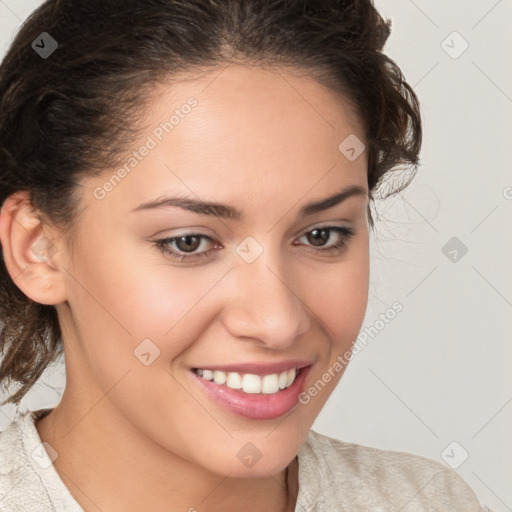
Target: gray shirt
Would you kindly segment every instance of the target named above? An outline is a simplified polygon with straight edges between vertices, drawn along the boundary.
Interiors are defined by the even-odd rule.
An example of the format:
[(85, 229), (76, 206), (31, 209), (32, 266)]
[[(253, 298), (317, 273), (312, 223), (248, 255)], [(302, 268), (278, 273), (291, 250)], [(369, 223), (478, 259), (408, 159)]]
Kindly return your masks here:
[[(436, 511), (457, 512), (491, 512), (481, 505), (474, 493), (456, 472), (434, 461), (410, 454), (382, 450), (344, 442), (310, 431), (298, 454), (299, 474), (299, 490), (295, 512), (432, 512)], [(5, 512), (83, 512), (82, 508), (75, 500), (55, 469), (35, 427), (35, 422), (51, 409), (42, 409), (38, 411), (24, 411), (16, 416), (14, 420), (0, 435), (0, 511)]]

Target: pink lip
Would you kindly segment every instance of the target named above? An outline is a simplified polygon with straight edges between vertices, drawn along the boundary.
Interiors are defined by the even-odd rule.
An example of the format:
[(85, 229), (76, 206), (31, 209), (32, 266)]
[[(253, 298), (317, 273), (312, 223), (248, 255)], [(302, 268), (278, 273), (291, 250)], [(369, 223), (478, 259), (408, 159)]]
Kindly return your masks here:
[[(188, 372), (196, 382), (199, 384), (206, 394), (222, 407), (229, 411), (246, 418), (262, 420), (267, 419), (274, 419), (287, 413), (297, 405), (299, 396), (304, 390), (305, 386), (305, 382), (312, 366), (308, 366), (302, 368), (299, 374), (290, 387), (273, 394), (249, 394), (239, 390), (235, 390), (223, 385), (216, 384), (215, 382), (204, 379), (192, 371)], [(268, 364), (265, 368), (269, 368)], [(278, 373), (278, 371), (270, 373)]]
[(295, 368), (299, 369), (311, 365), (312, 361), (302, 360), (290, 360), (286, 361), (269, 363), (240, 363), (228, 365), (217, 365), (213, 366), (207, 365), (194, 367), (196, 368), (212, 370), (212, 371), (217, 370), (229, 373), (227, 372), (249, 373), (262, 376), (281, 372)]

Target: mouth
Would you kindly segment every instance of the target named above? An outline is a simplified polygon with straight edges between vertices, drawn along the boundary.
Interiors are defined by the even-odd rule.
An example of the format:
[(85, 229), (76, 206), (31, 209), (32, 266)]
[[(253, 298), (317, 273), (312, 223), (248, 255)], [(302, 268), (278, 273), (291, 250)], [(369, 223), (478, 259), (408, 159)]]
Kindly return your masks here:
[(273, 373), (262, 371), (258, 373), (251, 373), (239, 371), (231, 371), (208, 368), (192, 368), (190, 373), (193, 379), (214, 403), (231, 412), (249, 419), (273, 419), (290, 412), (298, 403), (298, 399), (305, 386), (305, 381), (312, 365), (308, 363), (307, 365), (301, 364)]
[(303, 369), (294, 367), (281, 372), (264, 375), (260, 375), (252, 373), (228, 372), (217, 370), (194, 368), (191, 370), (198, 376), (207, 381), (213, 381), (215, 384), (227, 387), (234, 390), (239, 390), (247, 394), (274, 394), (290, 387)]

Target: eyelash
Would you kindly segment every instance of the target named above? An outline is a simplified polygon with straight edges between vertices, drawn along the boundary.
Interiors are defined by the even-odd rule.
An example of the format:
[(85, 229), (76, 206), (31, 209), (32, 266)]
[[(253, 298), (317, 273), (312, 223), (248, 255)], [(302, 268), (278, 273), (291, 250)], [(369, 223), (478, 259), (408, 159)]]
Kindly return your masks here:
[[(215, 249), (199, 253), (188, 255), (185, 253), (179, 253), (169, 250), (167, 246), (184, 237), (188, 237), (192, 236), (200, 238), (201, 240), (214, 241), (214, 239), (206, 235), (198, 233), (186, 233), (182, 235), (158, 240), (157, 239), (154, 243), (162, 253), (166, 254), (174, 260), (185, 261), (195, 260), (204, 257), (209, 257), (209, 253)], [(317, 249), (317, 252), (330, 254), (337, 251), (339, 249), (346, 247), (348, 243), (355, 233), (355, 232), (352, 228), (336, 226), (319, 226), (301, 235), (304, 236), (317, 230), (324, 230), (336, 233), (340, 235), (340, 239), (338, 242), (326, 249), (325, 248)]]

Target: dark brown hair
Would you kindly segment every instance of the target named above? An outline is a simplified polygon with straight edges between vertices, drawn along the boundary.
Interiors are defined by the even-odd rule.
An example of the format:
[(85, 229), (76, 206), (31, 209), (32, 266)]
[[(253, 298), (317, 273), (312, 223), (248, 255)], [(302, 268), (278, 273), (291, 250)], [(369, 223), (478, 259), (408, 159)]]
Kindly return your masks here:
[[(120, 164), (122, 156), (136, 137), (150, 88), (184, 71), (212, 70), (233, 62), (261, 65), (282, 65), (304, 70), (320, 82), (338, 92), (354, 107), (364, 128), (368, 162), (368, 184), (371, 198), (389, 171), (406, 170), (407, 180), (392, 189), (388, 196), (406, 187), (417, 169), (422, 133), (418, 100), (396, 64), (381, 52), (390, 32), (390, 23), (383, 20), (370, 0), (47, 0), (35, 11), (22, 26), (0, 66), (0, 206), (13, 192), (27, 191), (33, 207), (46, 219), (73, 234), (77, 218), (77, 190), (83, 177)], [(60, 326), (55, 306), (38, 304), (24, 295), (8, 274), (2, 256), (0, 263), (0, 366), (0, 382), (16, 382), (22, 386), (4, 403), (18, 404), (42, 373), (63, 351)], [(31, 46), (45, 31), (58, 43), (58, 48), (45, 59)], [(370, 225), (374, 222), (368, 210)]]

